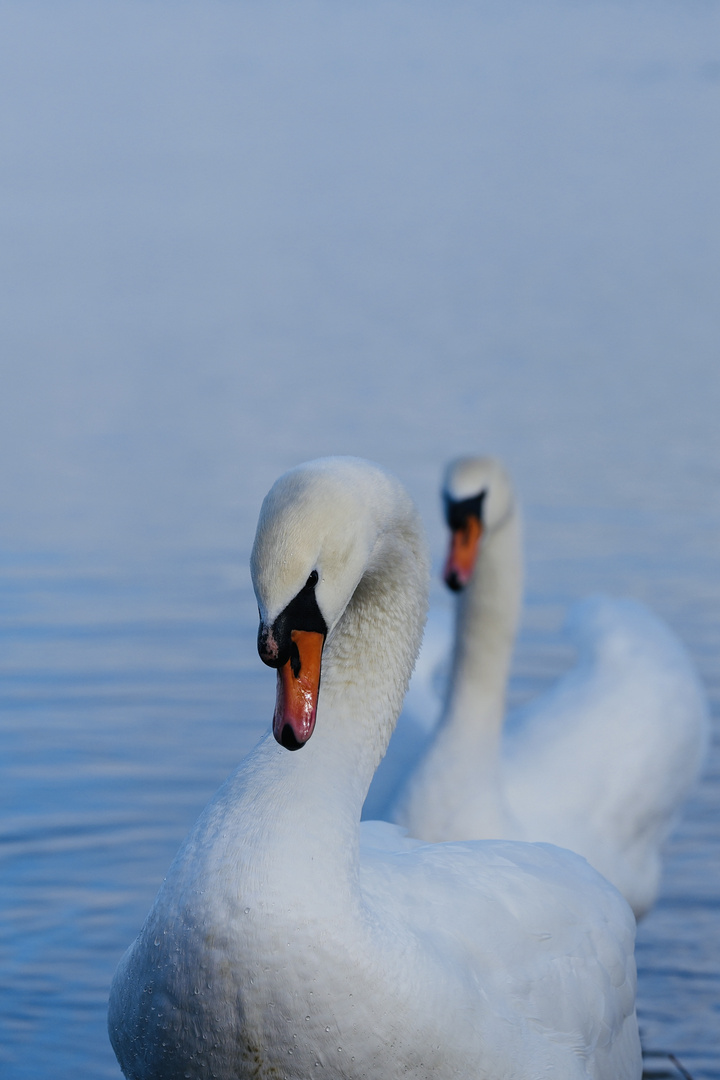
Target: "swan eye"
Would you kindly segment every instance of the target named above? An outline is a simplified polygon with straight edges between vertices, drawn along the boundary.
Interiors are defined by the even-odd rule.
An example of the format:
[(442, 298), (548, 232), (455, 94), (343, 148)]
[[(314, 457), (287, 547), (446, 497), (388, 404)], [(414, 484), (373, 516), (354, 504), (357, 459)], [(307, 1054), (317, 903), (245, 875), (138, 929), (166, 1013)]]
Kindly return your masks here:
[(318, 581), (319, 577), (317, 570), (313, 570), (309, 576), (305, 585), (305, 589), (309, 589), (314, 588)]

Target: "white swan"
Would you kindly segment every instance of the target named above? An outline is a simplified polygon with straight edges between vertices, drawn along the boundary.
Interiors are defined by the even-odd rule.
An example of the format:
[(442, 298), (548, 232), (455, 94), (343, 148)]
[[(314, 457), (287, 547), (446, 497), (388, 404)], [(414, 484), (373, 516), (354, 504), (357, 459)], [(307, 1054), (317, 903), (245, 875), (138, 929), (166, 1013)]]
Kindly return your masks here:
[(215, 1077), (219, 1080), (303, 1080), (321, 1076), (350, 1080), (521, 1080), (550, 1075), (556, 1080), (637, 1080), (642, 1070), (634, 1006), (633, 918), (625, 902), (583, 859), (551, 847), (504, 842), (422, 845), (388, 824), (359, 825), (362, 803), (397, 716), (422, 633), (427, 598), (428, 560), (416, 511), (400, 484), (377, 467), (354, 459), (326, 459), (293, 469), (275, 484), (263, 504), (252, 557), (252, 574), (261, 617), (258, 649), (266, 662), (278, 668), (278, 691), (273, 728), (222, 787), (183, 843), (139, 936), (120, 963), (111, 992), (108, 1030), (122, 1069), (133, 1080)]
[[(506, 682), (520, 612), (522, 565), (519, 511), (508, 477), (498, 462), (488, 458), (463, 458), (448, 466), (443, 490), (453, 540), (445, 571), (446, 581), (459, 591), (451, 678), (441, 720), (435, 736), (388, 814), (425, 841), (495, 837), (551, 842), (580, 853), (621, 890), (639, 918), (654, 903), (661, 867), (661, 846), (702, 762), (708, 733), (705, 696), (683, 647), (664, 624), (637, 602), (596, 597), (575, 607), (571, 628), (579, 650), (578, 664), (549, 692), (509, 718), (504, 727)], [(405, 724), (405, 744), (410, 744), (413, 724)], [(420, 745), (428, 738), (416, 727)]]

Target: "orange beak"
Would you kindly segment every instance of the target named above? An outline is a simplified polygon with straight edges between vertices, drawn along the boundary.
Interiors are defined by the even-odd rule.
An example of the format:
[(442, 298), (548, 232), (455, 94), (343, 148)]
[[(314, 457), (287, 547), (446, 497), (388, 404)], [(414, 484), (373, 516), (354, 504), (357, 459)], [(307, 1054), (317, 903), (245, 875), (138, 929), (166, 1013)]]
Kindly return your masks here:
[(326, 636), (321, 632), (292, 630), (291, 635), (291, 658), (278, 670), (276, 703), (273, 721), (273, 732), (276, 740), (287, 749), (296, 750), (302, 747), (311, 736), (315, 723), (320, 681), (322, 653)]
[(476, 562), (483, 530), (482, 522), (473, 515), (469, 515), (462, 527), (452, 531), (449, 551), (445, 565), (443, 575), (445, 583), (454, 591), (459, 591), (467, 585), (472, 575)]

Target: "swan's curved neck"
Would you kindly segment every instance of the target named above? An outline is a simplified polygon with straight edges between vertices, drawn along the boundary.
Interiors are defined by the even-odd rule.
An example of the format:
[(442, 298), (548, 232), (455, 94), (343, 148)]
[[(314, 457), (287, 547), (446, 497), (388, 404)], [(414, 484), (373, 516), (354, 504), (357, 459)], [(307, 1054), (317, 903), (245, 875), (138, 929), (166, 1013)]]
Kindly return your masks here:
[(464, 735), (474, 740), (497, 738), (499, 734), (505, 710), (505, 694), (513, 646), (520, 614), (522, 587), (521, 521), (518, 507), (513, 504), (509, 512), (495, 528), (485, 533), (477, 563), (470, 584), (460, 595), (457, 602), (452, 670), (444, 713), (444, 724), (463, 728)]
[(426, 612), (428, 572), (424, 541), (414, 519), (408, 529), (397, 525), (379, 536), (369, 565), (325, 647), (315, 730), (306, 745), (293, 753), (281, 747), (268, 735), (228, 781), (214, 834), (213, 846), (226, 849), (235, 861), (249, 839), (248, 851), (263, 853), (262, 864), (247, 866), (247, 876), (256, 877), (257, 891), (268, 895), (276, 872), (284, 887), (297, 867), (297, 883), (307, 882), (308, 867), (312, 867), (313, 891), (322, 893), (322, 906), (351, 902), (356, 885), (360, 812), (375, 769), (385, 751), (403, 700), (419, 645)]
[(424, 554), (414, 542), (413, 535), (398, 535), (395, 530), (380, 537), (369, 568), (359, 583), (337, 627), (326, 645), (316, 729), (309, 743), (308, 767), (317, 762), (325, 777), (332, 775), (337, 782), (338, 800), (342, 802), (342, 812), (357, 825), (364, 800), (378, 763), (384, 754), (401, 707), (420, 642), (426, 614), (427, 592)]

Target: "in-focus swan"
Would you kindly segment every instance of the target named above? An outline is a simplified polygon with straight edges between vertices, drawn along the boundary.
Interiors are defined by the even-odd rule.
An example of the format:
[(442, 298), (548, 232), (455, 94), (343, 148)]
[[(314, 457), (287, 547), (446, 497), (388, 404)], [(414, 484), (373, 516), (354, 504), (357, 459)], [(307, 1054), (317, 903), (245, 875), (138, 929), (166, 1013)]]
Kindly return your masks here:
[(279, 671), (273, 727), (214, 797), (181, 847), (139, 936), (120, 963), (110, 995), (109, 1033), (124, 1074), (134, 1080), (270, 1080), (324, 1077), (352, 1080), (520, 1080), (546, 1076), (559, 1080), (638, 1080), (641, 1066), (634, 1002), (633, 918), (621, 896), (577, 856), (548, 846), (496, 842), (423, 845), (390, 824), (358, 824), (368, 785), (393, 729), (420, 641), (427, 602), (428, 560), (417, 512), (400, 484), (376, 466), (340, 457), (299, 466), (279, 479), (263, 503), (250, 565), (261, 617), (258, 644), (262, 659)]
[(667, 627), (637, 602), (598, 597), (583, 602), (572, 612), (571, 629), (580, 653), (577, 665), (553, 689), (505, 721), (505, 693), (513, 643), (520, 614), (522, 565), (519, 510), (507, 475), (497, 460), (467, 457), (451, 463), (445, 475), (444, 498), (452, 539), (444, 574), (448, 584), (458, 592), (454, 649), (447, 697), (435, 737), (388, 814), (415, 835), (429, 841), (497, 837), (550, 842), (581, 853), (623, 893), (639, 918), (652, 904), (658, 890), (661, 848), (678, 808), (697, 775), (708, 737), (705, 697), (685, 651)]

